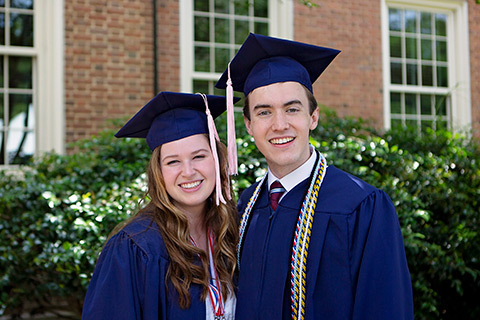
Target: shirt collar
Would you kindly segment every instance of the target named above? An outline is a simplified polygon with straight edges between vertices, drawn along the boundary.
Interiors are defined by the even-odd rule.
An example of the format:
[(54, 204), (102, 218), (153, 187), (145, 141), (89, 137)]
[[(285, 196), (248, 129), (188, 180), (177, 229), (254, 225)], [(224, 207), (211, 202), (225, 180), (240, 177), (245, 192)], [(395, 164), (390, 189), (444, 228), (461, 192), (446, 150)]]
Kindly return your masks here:
[(280, 179), (279, 179), (268, 169), (268, 177), (267, 175), (269, 190), (272, 183), (277, 180), (280, 182), (285, 189), (285, 194), (295, 187), (299, 183), (309, 177), (314, 166), (316, 161), (317, 156), (314, 150), (313, 146), (310, 146), (310, 150), (311, 154), (309, 158), (306, 162), (296, 169), (287, 175)]

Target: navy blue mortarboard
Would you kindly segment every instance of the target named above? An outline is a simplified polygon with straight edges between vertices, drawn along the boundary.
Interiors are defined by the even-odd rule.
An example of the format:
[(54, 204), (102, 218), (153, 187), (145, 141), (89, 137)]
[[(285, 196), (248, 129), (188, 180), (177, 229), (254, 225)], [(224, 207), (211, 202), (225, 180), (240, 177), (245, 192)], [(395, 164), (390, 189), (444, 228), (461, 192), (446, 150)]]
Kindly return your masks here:
[(340, 51), (335, 49), (327, 48), (304, 43), (271, 37), (251, 33), (249, 35), (215, 86), (221, 89), (227, 88), (229, 77), (234, 91), (243, 91), (246, 96), (256, 88), (279, 82), (285, 82), (290, 81), (299, 82), (312, 92), (313, 92), (312, 84), (327, 67)]
[[(206, 112), (206, 105), (202, 96), (198, 94), (181, 93), (173, 92), (161, 92), (151, 100), (122, 127), (115, 135), (117, 138), (124, 137), (129, 137), (146, 138), (147, 143), (152, 151), (157, 147), (165, 143), (169, 142), (197, 134), (209, 133)], [(226, 100), (224, 96), (219, 96), (207, 95), (208, 106), (214, 119), (226, 110)]]

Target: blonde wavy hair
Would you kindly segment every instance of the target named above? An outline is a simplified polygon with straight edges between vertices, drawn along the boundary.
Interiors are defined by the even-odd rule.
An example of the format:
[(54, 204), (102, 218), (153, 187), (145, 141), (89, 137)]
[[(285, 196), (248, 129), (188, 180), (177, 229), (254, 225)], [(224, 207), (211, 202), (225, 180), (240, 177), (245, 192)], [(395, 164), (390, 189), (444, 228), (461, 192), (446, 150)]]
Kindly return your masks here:
[[(180, 306), (185, 309), (190, 306), (191, 299), (189, 291), (191, 284), (198, 284), (203, 287), (202, 300), (207, 298), (210, 278), (209, 267), (209, 259), (207, 253), (191, 244), (187, 217), (173, 204), (172, 199), (167, 192), (160, 164), (161, 147), (157, 147), (153, 152), (147, 169), (148, 181), (148, 189), (145, 196), (151, 201), (133, 217), (117, 227), (112, 234), (116, 233), (137, 216), (151, 216), (158, 226), (162, 235), (170, 260), (166, 278), (172, 283), (174, 288), (178, 293)], [(208, 230), (212, 230), (215, 236), (216, 244), (213, 250), (213, 257), (221, 286), (221, 291), (225, 298), (233, 294), (234, 286), (234, 278), (236, 270), (236, 245), (238, 241), (238, 218), (227, 168), (227, 151), (224, 144), (217, 140), (217, 149), (219, 158), (222, 193), (227, 203), (216, 206), (213, 200), (215, 189), (209, 199), (204, 221)], [(194, 263), (199, 255), (202, 264)], [(227, 193), (230, 193), (230, 201)]]

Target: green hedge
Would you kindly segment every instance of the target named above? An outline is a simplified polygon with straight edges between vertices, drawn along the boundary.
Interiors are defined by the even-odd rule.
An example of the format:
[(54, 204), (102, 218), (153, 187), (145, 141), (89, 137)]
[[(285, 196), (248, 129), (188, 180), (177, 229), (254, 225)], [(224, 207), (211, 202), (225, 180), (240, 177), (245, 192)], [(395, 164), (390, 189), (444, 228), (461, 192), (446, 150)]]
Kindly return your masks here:
[[(83, 298), (98, 255), (107, 236), (113, 226), (134, 212), (145, 191), (145, 170), (150, 152), (144, 141), (137, 139), (114, 139), (112, 131), (106, 131), (95, 137), (75, 144), (77, 152), (70, 156), (48, 154), (34, 161), (21, 177), (0, 172), (0, 313), (14, 318), (25, 312), (35, 313), (54, 312), (65, 318), (79, 318)], [(480, 307), (477, 302), (480, 291), (480, 244), (479, 229), (480, 207), (480, 153), (478, 147), (468, 138), (446, 132), (428, 132), (420, 137), (415, 132), (403, 131), (379, 135), (364, 122), (356, 119), (339, 119), (332, 111), (322, 110), (319, 129), (313, 133), (311, 142), (326, 155), (328, 163), (352, 173), (387, 192), (395, 203), (402, 228), (414, 289), (416, 319), (480, 319)], [(265, 162), (245, 130), (242, 121), (238, 119), (237, 128), (238, 134), (240, 173), (235, 180), (235, 190), (239, 192), (264, 173)], [(226, 127), (224, 117), (220, 122), (219, 129)], [(225, 131), (219, 130), (222, 138)]]

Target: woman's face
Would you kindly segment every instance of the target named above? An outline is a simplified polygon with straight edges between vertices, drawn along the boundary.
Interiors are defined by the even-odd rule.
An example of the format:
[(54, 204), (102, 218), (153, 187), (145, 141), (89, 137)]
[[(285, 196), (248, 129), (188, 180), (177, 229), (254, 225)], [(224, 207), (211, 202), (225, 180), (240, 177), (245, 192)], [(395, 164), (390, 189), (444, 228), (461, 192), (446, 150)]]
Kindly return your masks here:
[(166, 189), (168, 193), (173, 199), (175, 205), (187, 214), (201, 211), (205, 209), (206, 201), (213, 192), (215, 185), (215, 171), (214, 160), (207, 137), (202, 134), (198, 134), (167, 143), (161, 146), (160, 159), (161, 171), (164, 178)]

